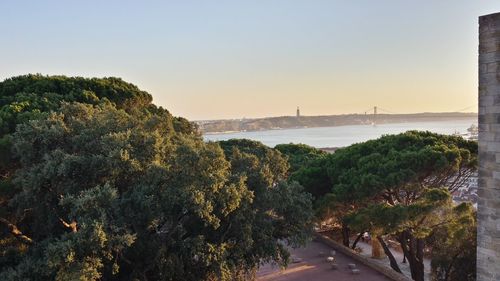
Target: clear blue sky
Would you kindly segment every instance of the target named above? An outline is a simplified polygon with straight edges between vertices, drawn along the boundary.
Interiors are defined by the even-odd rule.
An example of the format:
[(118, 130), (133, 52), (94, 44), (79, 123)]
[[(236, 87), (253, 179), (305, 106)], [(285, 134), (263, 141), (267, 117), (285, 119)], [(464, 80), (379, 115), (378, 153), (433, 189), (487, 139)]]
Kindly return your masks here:
[(477, 104), (477, 16), (500, 11), (500, 1), (444, 0), (415, 1), (395, 0), (296, 1), (290, 0), (264, 1), (29, 1), (0, 1), (0, 80), (13, 76), (29, 73), (76, 75), (89, 77), (118, 76), (152, 93), (155, 103), (164, 106), (174, 113), (192, 119), (205, 119), (292, 115), (298, 104), (305, 115), (351, 113), (360, 112), (374, 105), (396, 112), (453, 111)]

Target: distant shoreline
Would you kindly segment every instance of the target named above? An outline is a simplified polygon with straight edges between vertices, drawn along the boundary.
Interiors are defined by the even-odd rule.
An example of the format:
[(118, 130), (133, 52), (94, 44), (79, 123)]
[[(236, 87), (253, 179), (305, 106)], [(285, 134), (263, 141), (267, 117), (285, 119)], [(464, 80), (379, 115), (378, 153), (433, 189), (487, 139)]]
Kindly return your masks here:
[(405, 114), (394, 114), (362, 115), (358, 114), (342, 115), (316, 116), (304, 116), (296, 117), (292, 116), (274, 117), (254, 119), (224, 120), (200, 121), (196, 122), (200, 129), (200, 132), (204, 135), (229, 134), (233, 133), (293, 129), (316, 128), (323, 127), (333, 127), (359, 125), (407, 123), (445, 121), (471, 119), (477, 119), (477, 113), (465, 113), (455, 112), (453, 113), (427, 113)]

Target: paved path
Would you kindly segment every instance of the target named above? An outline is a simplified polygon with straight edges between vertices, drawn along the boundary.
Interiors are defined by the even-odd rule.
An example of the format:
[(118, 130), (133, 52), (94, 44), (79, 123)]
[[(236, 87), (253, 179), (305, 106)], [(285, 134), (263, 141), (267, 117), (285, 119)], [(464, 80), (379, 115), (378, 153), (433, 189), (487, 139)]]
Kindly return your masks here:
[[(407, 263), (403, 263), (403, 253), (395, 249), (391, 248), (391, 251), (404, 275), (411, 278), (411, 273), (408, 261)], [(361, 241), (359, 241), (356, 246), (362, 249), (362, 251), (360, 254), (367, 257), (371, 257), (372, 245)], [(431, 276), (430, 270), (431, 268), (430, 263), (430, 259), (424, 257), (424, 262), (425, 280), (430, 280), (430, 274)], [(373, 259), (373, 261), (383, 265), (390, 268), (390, 263), (389, 258), (386, 257), (382, 259)], [(352, 245), (352, 240), (351, 243)]]
[[(313, 241), (303, 248), (290, 250), (293, 258), (299, 258), (303, 261), (296, 263), (291, 263), (286, 270), (282, 270), (278, 267), (270, 264), (266, 264), (259, 269), (257, 276), (257, 281), (387, 281), (391, 280), (378, 272), (338, 252), (335, 256), (339, 268), (336, 270), (331, 269), (330, 265), (326, 260), (326, 256), (320, 257), (319, 252), (329, 253), (331, 248), (319, 242)], [(360, 271), (360, 275), (353, 275), (348, 267), (349, 263), (354, 263)]]

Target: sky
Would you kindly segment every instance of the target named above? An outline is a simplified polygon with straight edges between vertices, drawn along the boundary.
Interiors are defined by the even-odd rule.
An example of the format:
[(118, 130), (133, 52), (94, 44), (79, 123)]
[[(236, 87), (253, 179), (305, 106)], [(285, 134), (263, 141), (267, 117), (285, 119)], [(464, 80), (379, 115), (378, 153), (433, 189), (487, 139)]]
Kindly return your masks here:
[(313, 0), (195, 1), (191, 0), (165, 1), (90, 0), (84, 1), (16, 1), (0, 1), (0, 81), (13, 76), (31, 73), (92, 77), (121, 77), (153, 95), (153, 102), (166, 108), (175, 115), (198, 120), (294, 115), (298, 105), (303, 115), (317, 115), (361, 113), (376, 105), (389, 113), (468, 111), (477, 112), (477, 72), (478, 16), (500, 11), (500, 0), (423, 0), (419, 1), (399, 0)]

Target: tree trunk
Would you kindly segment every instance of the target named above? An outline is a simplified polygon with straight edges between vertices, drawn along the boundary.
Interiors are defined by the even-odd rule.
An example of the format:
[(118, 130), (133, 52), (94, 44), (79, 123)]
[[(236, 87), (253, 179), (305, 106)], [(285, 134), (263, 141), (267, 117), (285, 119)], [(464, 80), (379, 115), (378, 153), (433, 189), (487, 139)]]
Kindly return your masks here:
[(416, 271), (417, 275), (415, 280), (420, 281), (424, 281), (425, 274), (424, 269), (424, 264), (423, 262), (424, 258), (423, 254), (425, 246), (425, 242), (424, 239), (420, 238), (418, 240), (417, 238), (417, 243), (416, 260), (415, 258), (416, 263), (415, 265), (417, 270)]
[(403, 252), (403, 263), (406, 263), (407, 258), (408, 254), (408, 242), (406, 236), (406, 232), (402, 231), (404, 232), (399, 233), (398, 238), (398, 242), (399, 242)]
[(407, 256), (410, 267), (412, 279), (416, 281), (424, 281), (424, 274), (425, 276), (424, 269), (423, 258), (424, 240), (416, 238), (407, 230), (405, 232), (405, 237), (408, 238), (409, 244), (408, 254)]
[(383, 247), (378, 239), (373, 239), (371, 240), (372, 252), (372, 258), (380, 259), (384, 257), (383, 254), (383, 250), (385, 253), (385, 249), (384, 251)]
[[(377, 239), (372, 239), (372, 241), (373, 241), (377, 240), (380, 244), (384, 250), (385, 253), (388, 257), (389, 258), (391, 267), (397, 272), (400, 273), (402, 273), (397, 263), (397, 262), (392, 253), (385, 243), (383, 239), (379, 236), (377, 236)], [(373, 243), (372, 244), (373, 246)]]
[(350, 231), (348, 225), (344, 223), (342, 223), (342, 233), (343, 245), (349, 248), (350, 245), (349, 236)]
[(361, 232), (356, 238), (353, 243), (352, 247), (350, 247), (354, 250), (355, 249), (357, 244), (359, 241), (363, 236), (364, 232)]
[(9, 230), (11, 234), (23, 242), (27, 244), (33, 244), (34, 242), (32, 239), (22, 233), (15, 224), (10, 223), (8, 220), (0, 217), (0, 223), (2, 223), (6, 225)]
[(458, 252), (458, 253), (454, 255), (448, 267), (446, 268), (445, 273), (444, 281), (449, 281), (449, 277), (452, 270), (455, 262), (460, 254), (460, 252)]

